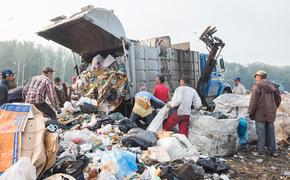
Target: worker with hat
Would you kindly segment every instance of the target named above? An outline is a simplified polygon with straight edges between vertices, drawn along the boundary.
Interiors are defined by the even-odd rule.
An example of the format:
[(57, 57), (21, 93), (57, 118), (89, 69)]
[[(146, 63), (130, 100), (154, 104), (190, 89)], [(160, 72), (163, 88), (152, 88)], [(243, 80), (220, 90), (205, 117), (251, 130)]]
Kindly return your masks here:
[(267, 145), (270, 152), (272, 156), (278, 156), (277, 152), (277, 148), (275, 138), (275, 134), (274, 123), (276, 116), (276, 111), (279, 106), (281, 102), (281, 97), (279, 91), (271, 81), (267, 80), (267, 72), (260, 70), (253, 76), (256, 81), (252, 88), (252, 92), (250, 101), (248, 109), (249, 118), (256, 121), (256, 131), (258, 138), (258, 152), (253, 154), (261, 157), (265, 157), (265, 146)]
[(240, 77), (236, 77), (234, 80), (234, 87), (232, 92), (235, 94), (244, 95), (248, 92), (247, 91), (244, 85), (241, 84), (241, 80)]
[(8, 90), (10, 89), (9, 86), (15, 79), (14, 77), (15, 73), (11, 72), (13, 71), (9, 69), (6, 69), (1, 72), (0, 90), (0, 106), (6, 103), (7, 103), (8, 99)]
[(41, 75), (36, 76), (32, 77), (23, 89), (23, 99), (24, 97), (26, 103), (34, 104), (36, 108), (42, 112), (46, 115), (52, 119), (47, 123), (51, 123), (56, 124), (60, 127), (62, 125), (57, 122), (57, 116), (55, 112), (46, 102), (46, 98), (48, 98), (52, 106), (56, 109), (57, 113), (61, 113), (61, 111), (55, 90), (54, 89), (53, 82), (52, 82), (54, 70), (49, 67), (45, 67), (47, 68), (44, 68)]

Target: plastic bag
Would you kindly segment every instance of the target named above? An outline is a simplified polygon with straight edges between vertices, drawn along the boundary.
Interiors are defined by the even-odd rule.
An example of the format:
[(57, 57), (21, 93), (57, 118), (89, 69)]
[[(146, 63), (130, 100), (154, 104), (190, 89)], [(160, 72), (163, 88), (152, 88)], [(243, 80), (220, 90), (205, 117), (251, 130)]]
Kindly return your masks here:
[(208, 158), (200, 158), (196, 163), (204, 168), (205, 172), (210, 173), (218, 173), (219, 175), (223, 173), (226, 173), (230, 168), (226, 161), (220, 159), (216, 157), (212, 157)]
[(98, 55), (95, 56), (92, 61), (92, 68), (94, 69), (101, 68), (103, 65), (104, 60), (102, 56), (98, 54)]
[(149, 166), (151, 167), (146, 166), (146, 168), (142, 174), (141, 175), (140, 179), (145, 180), (160, 180), (160, 177), (156, 176), (156, 168), (153, 166)]
[(149, 125), (147, 129), (149, 131), (156, 132), (160, 130), (162, 130), (162, 125), (163, 121), (167, 119), (169, 114), (169, 110), (171, 110), (165, 106), (158, 112), (158, 113)]
[(175, 137), (165, 137), (157, 141), (157, 146), (160, 146), (166, 149), (167, 152), (171, 159), (172, 160), (187, 158), (192, 160), (196, 162), (198, 160), (199, 156), (199, 154), (195, 147), (192, 145), (186, 137), (185, 135), (181, 134), (174, 134)]
[(247, 119), (248, 121), (248, 143), (253, 143), (251, 142), (257, 141), (258, 137), (257, 139), (256, 128), (255, 121), (253, 120)]
[(88, 166), (90, 160), (84, 155), (80, 155), (76, 157), (67, 156), (57, 160), (56, 164), (55, 165), (53, 168), (53, 174), (60, 173), (68, 174), (76, 178), (77, 179), (78, 177), (83, 175), (82, 170)]
[(138, 127), (136, 123), (133, 121), (129, 119), (125, 118), (124, 118), (118, 122), (117, 121), (117, 125), (121, 132), (122, 131), (124, 133), (128, 133), (129, 130), (133, 128), (137, 128)]
[(159, 165), (159, 167), (161, 170), (160, 178), (163, 179), (173, 180), (180, 179), (184, 180), (191, 179), (202, 180), (204, 177), (204, 169), (196, 164), (194, 163), (196, 162), (191, 161), (175, 160), (175, 161), (168, 163), (164, 163)]
[(73, 113), (77, 112), (77, 109), (73, 107), (72, 103), (68, 101), (66, 101), (63, 106), (64, 106), (64, 110), (67, 112)]
[(238, 132), (240, 145), (244, 145), (248, 143), (248, 135), (247, 131), (248, 127), (248, 122), (246, 118), (242, 117), (240, 119), (239, 117), (239, 121)]
[(148, 150), (143, 152), (141, 155), (141, 159), (148, 165), (148, 164), (152, 164), (156, 162), (167, 162), (171, 160), (167, 152), (163, 147), (158, 146), (154, 146), (152, 147), (148, 147)]
[(197, 147), (198, 151), (211, 156), (228, 156), (233, 154), (237, 152), (239, 148), (239, 139), (237, 131), (238, 126), (239, 122), (239, 119), (217, 119), (211, 116), (199, 116), (192, 114), (190, 121), (189, 129), (189, 133), (188, 137), (191, 143)]
[(63, 149), (69, 148), (68, 147), (70, 143), (72, 143), (80, 145), (87, 143), (89, 143), (90, 137), (92, 137), (94, 133), (86, 129), (83, 130), (78, 130), (65, 132), (61, 138), (60, 144)]
[[(127, 151), (117, 150), (113, 150), (108, 152), (103, 152), (102, 156), (101, 161), (102, 166), (106, 165), (107, 163), (111, 163), (114, 168), (114, 166), (116, 167), (116, 171), (115, 173), (116, 177), (120, 178), (132, 175), (133, 174), (138, 170), (136, 162), (136, 154)], [(111, 173), (114, 172), (113, 170)]]
[(153, 146), (156, 144), (157, 138), (156, 134), (150, 131), (148, 131), (138, 128), (134, 128), (130, 130), (127, 135), (123, 137), (121, 141), (124, 146), (129, 147), (138, 147), (140, 146), (142, 150), (146, 149), (151, 146)]
[(106, 171), (100, 171), (102, 172), (98, 175), (97, 179), (100, 180), (116, 180), (116, 177), (110, 173)]
[(214, 112), (221, 112), (225, 114), (231, 118), (236, 118), (247, 114), (249, 102), (250, 100), (250, 95), (246, 95), (230, 94), (224, 94), (220, 96), (218, 96), (215, 100), (214, 98), (215, 108)]
[(36, 180), (36, 169), (33, 165), (31, 161), (27, 158), (25, 157), (23, 157), (19, 159), (19, 161), (9, 168), (0, 176), (0, 180)]

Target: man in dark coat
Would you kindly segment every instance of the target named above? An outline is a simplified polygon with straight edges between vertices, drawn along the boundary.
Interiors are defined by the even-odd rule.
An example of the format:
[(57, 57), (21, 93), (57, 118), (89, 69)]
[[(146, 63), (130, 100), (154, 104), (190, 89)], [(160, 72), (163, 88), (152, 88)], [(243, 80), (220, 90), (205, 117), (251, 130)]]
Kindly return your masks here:
[(255, 120), (256, 122), (256, 130), (258, 138), (258, 155), (265, 158), (265, 145), (267, 145), (270, 151), (272, 156), (278, 156), (277, 152), (277, 148), (275, 138), (275, 134), (274, 123), (276, 116), (276, 111), (279, 106), (281, 102), (281, 97), (279, 93), (279, 90), (275, 87), (273, 83), (268, 80), (266, 80), (267, 74), (265, 71), (259, 71), (254, 75), (256, 82), (252, 88), (252, 93), (248, 110), (249, 115), (250, 119)]
[(8, 102), (8, 91), (10, 88), (9, 86), (10, 82), (14, 81), (14, 74), (10, 69), (6, 69), (1, 72), (0, 90), (0, 106)]

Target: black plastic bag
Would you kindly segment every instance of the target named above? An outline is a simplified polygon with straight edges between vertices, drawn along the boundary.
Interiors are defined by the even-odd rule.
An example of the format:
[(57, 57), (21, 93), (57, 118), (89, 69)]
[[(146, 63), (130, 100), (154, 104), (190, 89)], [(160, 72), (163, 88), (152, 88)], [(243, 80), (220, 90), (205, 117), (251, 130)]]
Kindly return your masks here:
[(86, 103), (82, 104), (84, 105), (80, 105), (80, 108), (83, 113), (92, 114), (93, 113), (97, 113), (98, 111), (97, 107), (93, 105)]
[(102, 127), (102, 125), (112, 124), (112, 126), (115, 122), (115, 119), (111, 118), (110, 116), (104, 115), (100, 115), (96, 117), (97, 120), (93, 126), (88, 127), (88, 130), (92, 131), (96, 131), (98, 129)]
[(197, 165), (194, 161), (176, 160), (168, 163), (159, 164), (158, 168), (159, 167), (161, 171), (160, 179), (174, 180), (186, 180), (190, 179), (195, 180), (202, 180), (204, 177), (204, 169), (200, 166)]
[(124, 117), (120, 112), (116, 112), (114, 113), (109, 114), (109, 117), (115, 120), (115, 121), (119, 121), (125, 118)]
[(129, 147), (139, 147), (143, 150), (146, 150), (148, 147), (156, 145), (157, 138), (156, 134), (150, 131), (147, 131), (140, 128), (134, 128), (130, 130), (127, 135), (123, 137), (121, 141), (124, 146)]
[(226, 161), (221, 160), (220, 158), (215, 157), (212, 157), (208, 158), (200, 158), (197, 162), (198, 165), (202, 166), (207, 173), (215, 173), (219, 174), (226, 173), (230, 168)]
[(68, 156), (64, 157), (58, 160), (53, 168), (53, 174), (60, 173), (68, 174), (78, 179), (82, 179), (79, 177), (82, 177), (82, 172), (84, 168), (86, 168), (89, 163), (89, 159), (84, 155), (80, 155), (75, 158), (70, 156)]
[(136, 123), (133, 121), (127, 118), (124, 118), (118, 122), (117, 121), (117, 125), (122, 132), (125, 133), (126, 133), (133, 128), (137, 128), (138, 127)]

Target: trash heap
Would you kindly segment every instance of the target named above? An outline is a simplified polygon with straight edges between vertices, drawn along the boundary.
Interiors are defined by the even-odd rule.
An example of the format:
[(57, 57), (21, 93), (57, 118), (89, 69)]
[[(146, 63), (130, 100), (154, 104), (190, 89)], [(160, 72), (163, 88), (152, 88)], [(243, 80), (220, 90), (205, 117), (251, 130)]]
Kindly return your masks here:
[(124, 60), (122, 56), (114, 58), (113, 56), (109, 55), (104, 59), (99, 54), (92, 60), (92, 67), (86, 67), (83, 71), (78, 78), (77, 82), (77, 89), (78, 93), (87, 98), (92, 99), (91, 102), (84, 106), (88, 106), (92, 105), (96, 106), (98, 110), (104, 112), (108, 113), (116, 109), (122, 102), (127, 92), (127, 76), (126, 76)]
[(32, 161), (26, 158), (20, 158), (17, 163), (6, 170), (0, 178), (19, 177), (21, 173), (25, 174), (26, 179), (35, 179), (34, 177), (41, 179), (62, 179), (66, 178), (70, 180), (76, 179), (81, 180), (88, 179), (90, 180), (97, 179), (101, 180), (128, 179), (202, 179), (213, 176), (211, 174), (216, 173), (224, 177), (228, 177), (223, 173), (227, 173), (229, 167), (224, 159), (207, 156), (201, 156), (194, 145), (193, 145), (186, 136), (169, 131), (164, 131), (160, 130), (156, 132), (145, 130), (137, 127), (136, 123), (125, 117), (119, 112), (107, 115), (103, 113), (92, 114), (80, 113), (78, 109), (74, 107), (69, 103), (65, 103), (65, 110), (70, 110), (65, 112), (61, 122), (71, 127), (69, 130), (58, 130), (53, 133), (47, 131), (44, 140), (46, 159), (45, 167), (37, 168), (37, 161)]
[(199, 152), (196, 149), (190, 142), (186, 136), (168, 131), (159, 131), (157, 133), (138, 128), (136, 124), (119, 113), (113, 113), (109, 115), (90, 115), (90, 118), (84, 118), (82, 122), (76, 125), (69, 130), (53, 134), (58, 136), (59, 149), (56, 153), (54, 164), (42, 174), (41, 179), (51, 178), (57, 174), (65, 174), (77, 179), (176, 179), (203, 179), (205, 174), (216, 172), (221, 174), (226, 172), (229, 168), (223, 159), (206, 157), (200, 158)]

